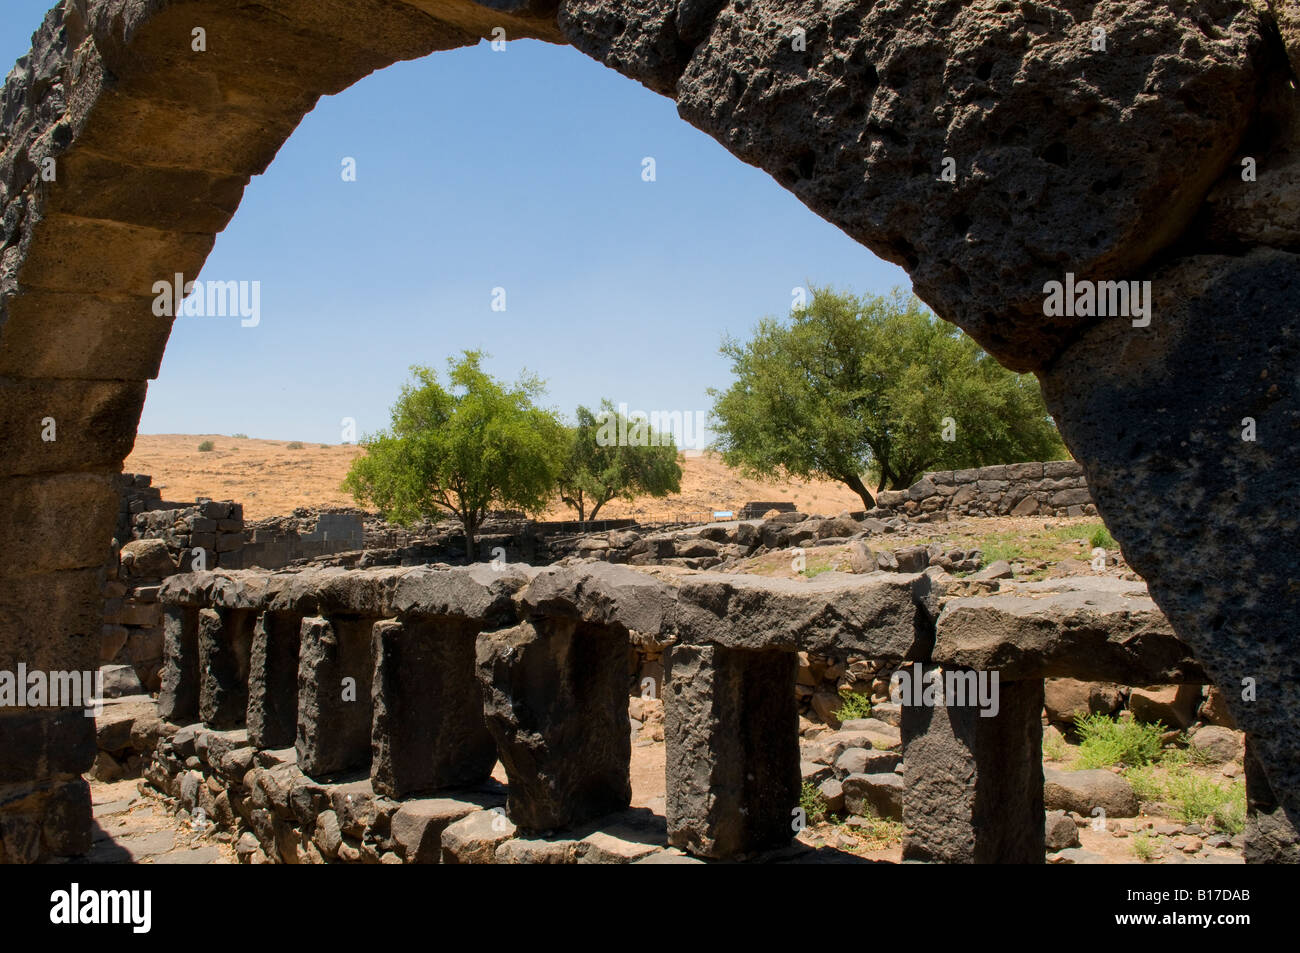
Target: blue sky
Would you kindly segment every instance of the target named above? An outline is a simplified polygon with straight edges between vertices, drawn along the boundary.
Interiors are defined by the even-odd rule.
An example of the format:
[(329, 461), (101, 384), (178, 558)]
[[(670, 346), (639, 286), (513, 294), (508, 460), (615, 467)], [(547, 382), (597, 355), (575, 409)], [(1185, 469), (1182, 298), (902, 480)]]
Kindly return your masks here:
[[(264, 176), (255, 177), (199, 278), (261, 282), (261, 321), (243, 328), (237, 318), (178, 317), (157, 381), (151, 382), (140, 429), (144, 433), (215, 433), (336, 443), (345, 416), (364, 434), (388, 425), (388, 409), (413, 362), (444, 368), (446, 358), (470, 347), (489, 352), (488, 371), (511, 380), (525, 367), (547, 381), (548, 403), (565, 414), (606, 397), (637, 410), (708, 411), (707, 388), (727, 386), (728, 366), (717, 350), (724, 333), (744, 337), (761, 316), (787, 314), (793, 288), (810, 282), (876, 294), (910, 284), (901, 270), (878, 259), (803, 206), (765, 173), (747, 166), (678, 117), (673, 103), (568, 48), (521, 40), (496, 53), (486, 44), (395, 65), (320, 103), (285, 145)], [(0, 57), (12, 65), (52, 0), (6, 0), (0, 10)], [(506, 289), (506, 312), (492, 311), (493, 288)], [(356, 159), (357, 181), (343, 182), (343, 158)], [(657, 181), (642, 181), (643, 158), (654, 157)]]

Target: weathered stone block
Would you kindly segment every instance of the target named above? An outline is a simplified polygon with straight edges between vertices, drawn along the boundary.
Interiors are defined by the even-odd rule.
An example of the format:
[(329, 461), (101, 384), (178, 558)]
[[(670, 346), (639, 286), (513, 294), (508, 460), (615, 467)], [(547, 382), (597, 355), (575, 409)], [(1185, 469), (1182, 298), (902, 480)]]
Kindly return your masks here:
[(489, 777), (497, 758), (496, 747), (483, 715), (483, 698), (476, 674), (476, 624), (460, 620), (409, 620), (405, 622), (381, 621), (373, 629), (374, 670), (371, 779), (375, 790), (398, 798), (414, 792), (478, 784)]
[(1042, 680), (1019, 682), (999, 681), (997, 715), (983, 717), (978, 706), (908, 704), (902, 710), (904, 804), (903, 819), (907, 829), (903, 847), (903, 859), (953, 863), (1044, 863), (1043, 789), (1041, 755)]
[(753, 652), (719, 647), (675, 645), (667, 651), (667, 680), (664, 693), (667, 754), (667, 818), (669, 843), (702, 857), (732, 858), (786, 845), (792, 837), (792, 810), (798, 802), (801, 782), (797, 701), (793, 690), (797, 669), (797, 655), (785, 652)]
[(268, 612), (260, 614), (254, 629), (250, 660), (247, 723), (250, 742), (257, 748), (278, 748), (293, 745), (296, 735), (298, 670), (302, 619), (294, 613)]
[(169, 605), (164, 607), (164, 653), (158, 707), (160, 717), (175, 723), (184, 723), (198, 716), (199, 702), (199, 688), (198, 609), (189, 606)]
[(248, 674), (255, 614), (247, 610), (224, 610), (202, 609), (198, 615), (198, 645), (200, 672), (199, 716), (208, 727), (221, 730), (242, 726), (246, 719), (248, 700)]
[(370, 640), (374, 619), (307, 617), (302, 620), (298, 678), (298, 708), (296, 738), (298, 765), (305, 774), (317, 778), (366, 767), (370, 761), (371, 691), (373, 669)]
[(486, 720), (509, 778), (507, 813), (525, 831), (560, 829), (627, 808), (631, 797), (629, 770), (630, 748), (627, 708), (627, 639), (622, 630), (564, 619), (540, 618), (500, 632), (480, 634), (477, 644), (478, 677), (482, 685)]

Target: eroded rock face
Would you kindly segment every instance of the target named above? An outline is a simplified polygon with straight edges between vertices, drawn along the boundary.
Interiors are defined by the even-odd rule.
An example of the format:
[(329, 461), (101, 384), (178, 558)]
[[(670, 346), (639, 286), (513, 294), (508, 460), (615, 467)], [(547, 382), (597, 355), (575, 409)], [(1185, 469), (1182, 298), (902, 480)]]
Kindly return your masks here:
[[(1258, 250), (1239, 257), (1209, 256), (1185, 259), (1152, 274), (1156, 314), (1149, 329), (1119, 319), (1096, 325), (1042, 377), (1045, 396), (1069, 447), (1084, 464), (1098, 510), (1121, 543), (1127, 562), (1148, 580), (1152, 596), (1225, 696), (1237, 724), (1256, 739), (1256, 751), (1289, 814), (1300, 818), (1300, 756), (1293, 727), (1300, 702), (1300, 640), (1293, 625), (1300, 608), (1300, 570), (1296, 558), (1300, 529), (1300, 399), (1295, 378), (1300, 362), (1300, 257), (1280, 251)], [(1254, 701), (1241, 697), (1253, 682)]]

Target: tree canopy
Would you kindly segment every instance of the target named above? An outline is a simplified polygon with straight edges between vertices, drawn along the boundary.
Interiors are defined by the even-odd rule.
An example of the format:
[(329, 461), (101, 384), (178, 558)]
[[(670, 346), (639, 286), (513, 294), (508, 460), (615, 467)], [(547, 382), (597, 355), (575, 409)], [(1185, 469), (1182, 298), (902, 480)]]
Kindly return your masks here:
[(957, 328), (937, 318), (914, 296), (897, 291), (887, 296), (857, 296), (815, 287), (807, 307), (793, 311), (787, 320), (763, 318), (748, 342), (725, 338), (720, 352), (730, 359), (735, 381), (726, 391), (711, 390), (717, 445), (727, 464), (762, 479), (785, 474), (836, 480), (854, 489), (868, 509), (875, 504), (865, 480), (882, 489), (905, 489), (927, 471), (1060, 458), (1065, 449), (1047, 412), (1036, 379), (1004, 369)]
[[(599, 417), (583, 405), (576, 410), (577, 425), (569, 430), (570, 439), (567, 456), (559, 478), (559, 488), (562, 501), (577, 510), (579, 520), (594, 519), (602, 506), (615, 497), (631, 500), (640, 495), (661, 497), (680, 492), (681, 468), (677, 461), (677, 450), (672, 435), (655, 433), (646, 427), (630, 426), (609, 400), (602, 400)], [(623, 439), (630, 430), (637, 439)]]
[(468, 559), (475, 559), (475, 535), (490, 509), (518, 509), (533, 513), (544, 509), (554, 490), (568, 443), (564, 427), (554, 412), (536, 406), (545, 389), (538, 378), (524, 373), (514, 385), (503, 384), (481, 370), (482, 352), (466, 351), (460, 359), (448, 359), (447, 388), (440, 383), (436, 372), (425, 366), (412, 366), (413, 381), (405, 385), (391, 411), (391, 428), (360, 440), (367, 453), (355, 460), (342, 486), (359, 501), (375, 504), (385, 517), (405, 525), (441, 511), (458, 516), (466, 532)]

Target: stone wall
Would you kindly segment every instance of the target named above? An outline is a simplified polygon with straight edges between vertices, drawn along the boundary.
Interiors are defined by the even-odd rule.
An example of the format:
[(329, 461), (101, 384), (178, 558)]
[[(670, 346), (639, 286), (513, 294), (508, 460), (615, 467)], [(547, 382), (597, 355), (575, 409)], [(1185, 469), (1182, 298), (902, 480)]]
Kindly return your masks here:
[[(1145, 684), (1202, 683), (1204, 674), (1138, 584), (1100, 577), (1009, 586), (999, 599), (953, 598), (940, 609), (942, 574), (825, 573), (809, 581), (592, 563), (568, 567), (321, 569), (287, 572), (223, 571), (172, 576), (162, 587), (167, 655), (157, 713), (168, 723), (146, 775), (161, 791), (225, 824), (244, 843), (246, 856), (288, 862), (329, 860), (501, 862), (503, 842), (548, 836), (577, 843), (595, 823), (625, 820), (629, 801), (628, 647), (652, 641), (659, 648), (664, 677), (651, 689), (663, 702), (667, 766), (666, 825), (656, 846), (714, 860), (748, 858), (788, 845), (801, 776), (796, 687), (803, 659), (872, 659), (891, 670), (914, 664), (1000, 673), (1003, 705), (993, 718), (958, 707), (933, 720), (901, 712), (902, 811), (925, 822), (907, 836), (908, 856), (955, 861), (1043, 862), (1040, 736), (1044, 678), (1064, 676)], [(924, 782), (940, 765), (958, 787), (973, 777), (972, 787), (933, 801)], [(973, 742), (954, 763), (954, 749), (931, 732), (954, 730)], [(488, 781), (498, 758), (509, 779), (504, 790)], [(1005, 809), (990, 819), (979, 806), (995, 794)]]
[(172, 509), (141, 512), (134, 517), (132, 537), (139, 540), (160, 540), (166, 545), (180, 571), (188, 571), (201, 556), (194, 550), (202, 550), (201, 558), (205, 569), (243, 567), (244, 528), (242, 503), (201, 499), (195, 503)]
[(345, 552), (367, 549), (367, 529), (362, 515), (354, 512), (321, 511), (308, 514), (305, 510), (302, 516), (282, 517), (259, 521), (247, 527), (242, 552), (242, 566), (272, 569), (286, 566), (296, 561), (312, 559)]
[(1061, 517), (1096, 515), (1097, 511), (1088, 489), (1082, 466), (1073, 460), (1012, 464), (954, 471), (929, 472), (905, 491), (883, 491), (877, 495), (878, 506), (912, 515), (944, 511), (964, 515), (985, 516), (1002, 515), (1023, 516), (1046, 515)]

